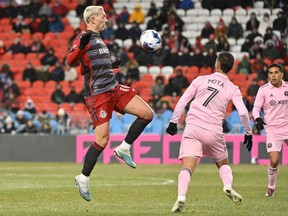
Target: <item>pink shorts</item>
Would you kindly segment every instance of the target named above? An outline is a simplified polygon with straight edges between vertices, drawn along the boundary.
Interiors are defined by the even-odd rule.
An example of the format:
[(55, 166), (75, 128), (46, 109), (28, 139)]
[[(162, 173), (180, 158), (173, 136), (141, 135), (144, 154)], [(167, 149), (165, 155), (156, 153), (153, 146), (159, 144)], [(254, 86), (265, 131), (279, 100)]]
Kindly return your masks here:
[(211, 158), (216, 162), (218, 162), (228, 158), (228, 155), (225, 141), (224, 136), (222, 132), (218, 132), (207, 130), (191, 124), (187, 124), (183, 133), (180, 147), (179, 158), (180, 160), (184, 157), (202, 157), (203, 154)]
[(86, 97), (85, 100), (86, 106), (91, 116), (93, 128), (111, 120), (113, 110), (123, 114), (123, 110), (133, 97), (137, 94), (136, 90), (127, 86), (122, 85), (118, 85), (116, 88), (110, 91), (97, 95), (90, 97)]
[(282, 149), (283, 144), (284, 144), (288, 145), (288, 132), (285, 134), (279, 134), (268, 132), (267, 131), (266, 140), (266, 148), (268, 153), (273, 151), (280, 152)]

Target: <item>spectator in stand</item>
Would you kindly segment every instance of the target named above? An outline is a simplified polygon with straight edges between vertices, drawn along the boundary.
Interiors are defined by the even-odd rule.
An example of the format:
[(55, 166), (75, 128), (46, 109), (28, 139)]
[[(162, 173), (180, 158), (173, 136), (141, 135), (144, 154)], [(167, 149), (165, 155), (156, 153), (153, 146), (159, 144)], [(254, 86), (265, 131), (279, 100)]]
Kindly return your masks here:
[(209, 40), (204, 46), (206, 51), (208, 51), (211, 47), (214, 51), (215, 53), (217, 49), (217, 43), (215, 41), (215, 36), (214, 34), (210, 34), (209, 39)]
[(16, 128), (15, 124), (10, 116), (9, 116), (7, 117), (6, 117), (4, 126), (2, 130), (1, 129), (1, 133), (10, 134), (14, 135), (15, 133), (16, 135)]
[(177, 49), (174, 47), (173, 47), (167, 57), (167, 59), (166, 57), (163, 61), (163, 65), (168, 66), (177, 67), (175, 66), (179, 65), (178, 60), (179, 57)]
[(52, 8), (52, 15), (60, 16), (61, 17), (65, 17), (67, 13), (69, 10), (65, 5), (61, 3), (61, 0), (56, 0), (53, 5)]
[(6, 95), (2, 106), (6, 109), (14, 113), (16, 113), (20, 108), (20, 103), (18, 99), (17, 99), (12, 91), (8, 91), (7, 93), (7, 97)]
[(18, 14), (17, 15), (17, 10), (13, 1), (6, 1), (6, 6), (4, 11), (3, 9), (3, 15), (1, 15), (5, 18), (11, 18), (9, 19), (15, 18)]
[(264, 37), (263, 40), (264, 38), (264, 42), (265, 44), (267, 40), (271, 40), (274, 33), (273, 34), (273, 29), (270, 27), (269, 26), (266, 30), (265, 35), (264, 33)]
[(138, 24), (135, 22), (133, 23), (132, 24), (131, 28), (128, 29), (129, 34), (129, 38), (131, 38), (133, 40), (138, 40), (140, 37), (142, 33), (142, 31)]
[(49, 123), (52, 118), (51, 114), (50, 114), (45, 110), (44, 109), (41, 113), (35, 116), (35, 120), (39, 121), (42, 126), (46, 123), (50, 124)]
[(273, 61), (274, 59), (278, 58), (278, 52), (274, 44), (274, 41), (272, 40), (267, 40), (265, 44), (266, 46), (263, 50), (263, 58), (265, 58), (269, 59)]
[(260, 53), (257, 53), (254, 61), (252, 65), (251, 64), (252, 73), (256, 73), (258, 74), (262, 71), (264, 66), (266, 65), (265, 62)]
[(194, 9), (194, 1), (190, 0), (181, 0), (178, 5), (179, 9), (183, 9), (186, 10), (190, 9)]
[(35, 18), (37, 17), (31, 16), (30, 19), (30, 23), (29, 21), (28, 26), (30, 33), (34, 34), (32, 33), (38, 32), (39, 24), (40, 22)]
[(127, 28), (126, 28), (124, 23), (120, 22), (119, 21), (118, 27), (115, 31), (114, 33), (115, 35), (115, 39), (120, 39), (124, 41), (124, 40), (128, 39), (129, 35)]
[(17, 129), (18, 133), (34, 134), (39, 132), (38, 131), (38, 130), (36, 126), (33, 122), (33, 120), (29, 119), (22, 130), (20, 130), (18, 131)]
[(146, 15), (146, 17), (155, 17), (155, 14), (157, 17), (158, 13), (158, 10), (155, 3), (153, 1), (152, 3), (151, 1), (150, 6)]
[[(192, 52), (192, 47), (188, 39), (182, 35), (180, 35), (179, 42), (179, 46), (178, 44), (179, 50), (179, 52), (184, 52), (185, 49), (188, 49), (189, 52)], [(198, 45), (202, 47), (203, 47), (203, 52), (205, 48), (204, 47), (200, 41), (200, 45), (198, 42), (196, 45), (196, 43), (193, 45), (198, 46)]]
[(72, 67), (67, 65), (64, 72), (64, 80), (68, 82), (72, 82), (76, 80), (78, 76), (77, 69), (76, 71), (75, 67)]
[(260, 87), (257, 82), (257, 79), (253, 79), (251, 86), (250, 84), (247, 90), (247, 94), (248, 96), (252, 96), (254, 97), (256, 96), (258, 91)]
[(82, 100), (81, 99), (80, 97), (81, 97), (76, 91), (74, 86), (72, 84), (70, 87), (70, 91), (66, 97), (66, 102), (73, 104), (76, 103), (78, 103)]
[(191, 56), (191, 66), (195, 66), (199, 67), (199, 68), (203, 66), (204, 61), (204, 57), (203, 54), (199, 48), (196, 48), (194, 52), (194, 54), (195, 55)]
[(183, 72), (181, 68), (177, 68), (176, 71), (176, 75), (177, 76), (173, 77), (173, 82), (180, 90), (181, 88), (181, 91), (189, 86), (189, 84), (190, 84), (188, 80), (183, 74)]
[(30, 52), (35, 53), (42, 53), (46, 51), (46, 49), (44, 45), (38, 37), (34, 37), (32, 43), (30, 47)]
[(21, 38), (15, 38), (13, 44), (9, 47), (7, 51), (8, 53), (12, 53), (13, 55), (19, 53), (24, 53), (26, 52), (25, 47), (21, 44), (20, 39)]
[(252, 69), (251, 68), (251, 62), (250, 64), (249, 59), (247, 55), (243, 55), (242, 59), (241, 60), (238, 64), (236, 70), (237, 74), (243, 74), (248, 75), (250, 74)]
[(13, 73), (15, 73), (11, 71), (10, 66), (9, 64), (5, 63), (4, 63), (1, 68), (0, 70), (0, 74), (2, 82), (7, 85), (10, 85), (12, 81), (13, 79), (14, 81), (14, 78)]
[(258, 32), (262, 35), (264, 35), (266, 31), (266, 30), (268, 27), (272, 28), (273, 26), (272, 22), (270, 18), (270, 15), (267, 13), (266, 12), (263, 16), (263, 18), (264, 19), (260, 20), (259, 28), (258, 26)]
[(134, 10), (131, 14), (129, 18), (129, 23), (137, 23), (139, 25), (143, 23), (144, 21), (145, 15), (143, 11), (142, 10), (142, 6), (139, 4), (137, 4), (134, 9)]
[(268, 66), (266, 65), (265, 64), (263, 68), (258, 74), (258, 75), (257, 79), (259, 80), (263, 80), (261, 81), (267, 82), (268, 80)]
[(254, 28), (253, 28), (251, 33), (247, 35), (249, 36), (246, 36), (249, 38), (250, 44), (250, 48), (254, 43), (254, 39), (257, 37), (261, 37), (262, 39), (262, 35), (258, 32), (258, 29)]
[(37, 112), (34, 101), (30, 98), (28, 98), (25, 103), (24, 111), (26, 111), (30, 113), (33, 117), (35, 116)]
[(53, 17), (52, 15), (49, 25), (49, 31), (55, 33), (63, 32), (64, 28), (64, 25), (62, 21), (59, 16), (54, 15)]
[(30, 30), (29, 29), (26, 23), (24, 22), (23, 17), (22, 15), (18, 15), (16, 21), (12, 24), (12, 28), (14, 32), (19, 33), (25, 32), (26, 30), (26, 32)]
[(50, 73), (50, 77), (49, 79), (54, 81), (56, 82), (60, 82), (64, 80), (65, 75), (64, 70), (62, 65), (58, 60), (55, 64), (55, 66)]
[(272, 37), (273, 43), (274, 41), (274, 46), (276, 47), (277, 51), (280, 51), (282, 49), (283, 45), (283, 43), (281, 39), (275, 34), (273, 34)]
[(83, 18), (83, 13), (85, 9), (87, 6), (87, 0), (79, 0), (79, 4), (77, 5), (76, 10), (77, 17), (82, 18)]
[(249, 52), (249, 51), (251, 47), (250, 39), (247, 37), (246, 36), (244, 42), (241, 46), (241, 52)]
[(54, 66), (58, 60), (54, 53), (54, 49), (52, 48), (50, 48), (46, 54), (40, 59), (41, 64), (44, 65)]
[(210, 38), (211, 33), (212, 34), (214, 35), (214, 32), (215, 30), (211, 23), (208, 21), (206, 21), (204, 26), (201, 31), (201, 38)]
[(65, 102), (66, 98), (66, 97), (63, 91), (62, 92), (62, 88), (61, 84), (57, 83), (55, 87), (55, 89), (51, 96), (51, 100), (53, 103), (60, 104)]
[(159, 49), (155, 52), (151, 53), (151, 64), (154, 65), (159, 65), (159, 66), (163, 65), (163, 61), (165, 57), (164, 57), (168, 51), (163, 49)]
[(49, 68), (49, 66), (45, 65), (40, 66), (42, 67), (37, 68), (36, 73), (37, 71), (37, 80), (39, 80), (45, 82), (49, 81), (50, 77), (50, 74), (48, 70)]
[(28, 6), (28, 12), (29, 16), (32, 16), (36, 18), (39, 16), (39, 13), (38, 13), (42, 5), (42, 2), (38, 0), (32, 0)]
[(129, 11), (128, 11), (126, 6), (124, 6), (119, 14), (118, 13), (117, 20), (117, 24), (119, 25), (120, 23), (124, 24), (124, 26), (129, 23), (129, 19), (130, 15)]
[(57, 113), (56, 118), (56, 120), (58, 124), (58, 129), (57, 134), (60, 135), (65, 135), (70, 134), (70, 132), (71, 120), (69, 116), (63, 108), (60, 108)]
[(233, 16), (231, 20), (231, 21), (228, 26), (228, 30), (227, 34), (229, 38), (231, 37), (236, 39), (236, 40), (243, 37), (243, 29), (242, 25), (238, 22), (237, 18)]
[(52, 130), (50, 124), (48, 122), (44, 122), (46, 123), (42, 124), (39, 132), (43, 134), (51, 134), (52, 132)]
[(30, 62), (29, 61), (26, 65), (26, 66), (22, 73), (23, 73), (22, 79), (23, 81), (27, 80), (31, 82), (33, 82), (37, 80), (37, 73), (32, 63)]
[[(115, 30), (112, 23), (108, 22), (105, 29), (101, 32), (101, 37), (105, 40), (109, 40), (113, 34), (114, 36), (115, 34)], [(115, 37), (116, 39), (116, 36)]]
[(178, 16), (176, 12), (171, 10), (171, 11), (168, 12), (167, 17), (167, 23), (170, 30), (170, 31), (174, 31), (175, 32), (176, 30), (180, 32), (184, 31), (183, 30), (184, 23), (180, 16)]
[(41, 16), (41, 20), (38, 26), (38, 31), (44, 34), (48, 32), (49, 32), (49, 26), (50, 24), (47, 16), (46, 15), (42, 15), (44, 16)]
[(162, 27), (162, 25), (158, 15), (156, 13), (154, 16), (153, 15), (149, 21), (148, 21), (146, 29), (153, 29), (157, 31), (161, 31)]
[(20, 110), (18, 110), (16, 114), (15, 119), (17, 122), (18, 124), (16, 133), (17, 132), (19, 132), (23, 130), (26, 125), (26, 124), (28, 120), (29, 119), (26, 119), (24, 115), (24, 111)]
[(174, 97), (179, 96), (181, 93), (181, 89), (176, 85), (175, 84), (172, 77), (170, 77), (167, 85), (165, 85), (163, 93), (163, 96), (167, 96), (166, 95)]
[(50, 3), (49, 0), (45, 0), (47, 1), (44, 1), (38, 13), (40, 17), (43, 16), (50, 17), (52, 14), (52, 9), (49, 3)]
[(285, 62), (288, 62), (288, 56), (287, 49), (288, 51), (287, 47), (287, 43), (283, 43), (281, 50), (280, 48), (278, 55), (279, 53), (279, 58), (283, 59)]
[(16, 82), (17, 81), (12, 80), (8, 87), (7, 88), (7, 92), (12, 92), (16, 98), (20, 95), (20, 89)]
[(158, 75), (155, 80), (155, 82), (153, 86), (152, 87), (151, 94), (154, 95), (159, 95), (157, 96), (162, 97), (164, 93), (165, 84), (164, 81), (164, 77), (162, 75)]
[(246, 26), (246, 31), (251, 31), (255, 28), (258, 29), (260, 23), (259, 20), (258, 20), (255, 12), (252, 12), (250, 15), (250, 19), (247, 21)]
[(205, 50), (205, 48), (201, 41), (201, 37), (199, 36), (197, 36), (196, 39), (195, 44), (192, 45), (192, 50), (194, 53), (196, 48), (201, 49), (199, 50), (203, 53)]
[(138, 61), (134, 58), (129, 58), (129, 59), (125, 66), (127, 69), (127, 77), (129, 77), (133, 80), (131, 81), (139, 81), (139, 68), (138, 70), (139, 65)]
[(221, 18), (220, 18), (218, 23), (215, 28), (214, 33), (216, 38), (219, 38), (220, 34), (221, 35), (227, 36), (227, 31), (228, 29), (223, 19)]
[(262, 54), (260, 55), (263, 56), (263, 41), (262, 37), (256, 37), (254, 40), (254, 44), (252, 46), (249, 51), (249, 55), (250, 59), (255, 59), (257, 53), (258, 53)]
[(108, 22), (109, 23), (113, 25), (113, 26), (117, 24), (117, 20), (118, 16), (116, 12), (112, 6), (109, 11), (108, 11), (106, 15)]
[(133, 41), (132, 39), (132, 44), (129, 48), (128, 51), (128, 55), (129, 59), (134, 58), (135, 56), (136, 60), (140, 54), (143, 50), (142, 47), (141, 47), (137, 44), (137, 40), (135, 38)]
[(203, 58), (202, 63), (203, 61), (203, 67), (209, 67), (214, 68), (216, 59), (217, 57), (217, 55), (213, 48), (210, 48), (207, 53)]
[[(273, 29), (276, 30), (280, 31), (283, 36), (284, 36), (285, 32), (285, 31), (287, 28), (287, 15), (285, 17), (283, 11), (279, 11), (277, 14), (277, 18), (273, 21)], [(285, 13), (287, 14), (287, 12)]]
[(186, 46), (182, 51), (181, 55), (179, 55), (178, 60), (178, 64), (182, 66), (190, 66), (191, 64), (191, 57), (189, 49)]
[(217, 48), (217, 52), (228, 51), (230, 50), (230, 45), (226, 36), (224, 35), (219, 35), (218, 40)]

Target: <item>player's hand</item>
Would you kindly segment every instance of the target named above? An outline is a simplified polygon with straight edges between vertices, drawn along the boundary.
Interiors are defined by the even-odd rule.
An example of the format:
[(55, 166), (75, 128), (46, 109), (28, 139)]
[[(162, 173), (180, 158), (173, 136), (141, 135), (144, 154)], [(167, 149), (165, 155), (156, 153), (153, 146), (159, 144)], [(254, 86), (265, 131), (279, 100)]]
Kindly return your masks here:
[(178, 132), (177, 124), (172, 122), (170, 122), (169, 125), (166, 130), (167, 133), (173, 136), (174, 135)]
[(120, 58), (117, 58), (116, 60), (112, 62), (112, 68), (114, 69), (115, 68), (119, 68), (119, 67), (121, 63), (122, 62)]
[(90, 41), (91, 36), (92, 32), (93, 31), (88, 31), (87, 33), (83, 34), (80, 40), (80, 42), (79, 49), (84, 50), (82, 49), (86, 49), (85, 48)]
[(247, 150), (250, 152), (252, 148), (253, 144), (252, 135), (246, 135), (245, 133), (244, 139), (244, 143), (242, 144), (246, 145)]
[(259, 130), (263, 130), (264, 129), (264, 125), (266, 125), (266, 124), (263, 120), (263, 119), (259, 117), (260, 118), (256, 118), (255, 123), (256, 128)]

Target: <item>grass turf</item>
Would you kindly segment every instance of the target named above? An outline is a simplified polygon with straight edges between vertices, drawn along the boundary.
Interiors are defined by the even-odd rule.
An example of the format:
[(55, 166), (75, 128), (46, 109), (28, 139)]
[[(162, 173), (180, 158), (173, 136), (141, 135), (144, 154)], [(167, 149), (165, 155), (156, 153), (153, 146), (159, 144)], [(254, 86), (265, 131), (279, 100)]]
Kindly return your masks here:
[[(70, 163), (8, 163), (0, 162), (0, 215), (16, 216), (24, 216), (65, 215), (69, 216), (96, 215), (106, 216), (111, 215), (144, 216), (176, 215), (170, 212), (177, 196), (177, 178), (180, 165), (140, 165), (134, 170), (123, 164), (97, 164), (91, 176), (90, 187), (90, 192), (92, 196), (92, 201), (88, 203), (82, 199), (74, 185), (74, 176), (80, 172), (82, 165)], [(267, 166), (247, 165), (232, 166), (234, 177), (234, 189), (242, 195), (244, 200), (242, 205), (236, 206), (224, 195), (216, 166), (209, 164), (200, 164), (196, 169), (192, 177), (188, 194), (186, 205), (182, 213), (183, 215), (228, 216), (249, 216), (268, 215), (279, 216), (286, 215), (288, 211), (288, 195), (287, 191), (288, 169), (284, 166), (280, 166), (280, 172), (278, 176), (276, 194), (274, 198), (265, 198), (267, 182)]]

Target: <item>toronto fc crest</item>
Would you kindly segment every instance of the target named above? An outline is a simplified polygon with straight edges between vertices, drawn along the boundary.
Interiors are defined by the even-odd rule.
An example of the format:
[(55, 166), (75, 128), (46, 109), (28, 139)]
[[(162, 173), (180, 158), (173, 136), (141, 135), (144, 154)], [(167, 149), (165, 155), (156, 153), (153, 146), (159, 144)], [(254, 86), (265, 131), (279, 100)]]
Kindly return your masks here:
[(107, 114), (104, 110), (101, 109), (99, 115), (100, 118), (106, 118)]

